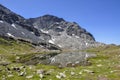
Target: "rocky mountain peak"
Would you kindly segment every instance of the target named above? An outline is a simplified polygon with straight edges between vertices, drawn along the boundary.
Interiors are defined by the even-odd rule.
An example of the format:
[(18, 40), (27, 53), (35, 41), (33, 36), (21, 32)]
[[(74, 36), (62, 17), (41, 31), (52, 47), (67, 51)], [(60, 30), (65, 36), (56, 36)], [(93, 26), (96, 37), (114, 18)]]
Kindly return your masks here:
[(12, 12), (7, 8), (0, 4), (0, 8), (1, 14), (3, 12), (8, 14)]
[(72, 50), (84, 49), (88, 47), (99, 45), (99, 43), (96, 43), (95, 39), (92, 34), (80, 26), (75, 22), (70, 22), (66, 21), (62, 18), (57, 17), (52, 15), (46, 15), (35, 18), (26, 19), (23, 17), (11, 11), (5, 7), (1, 5), (0, 6), (0, 35), (5, 36), (11, 37), (17, 39), (21, 39), (26, 40), (35, 44), (37, 44), (44, 43), (46, 47), (48, 43), (50, 45), (54, 46), (53, 45), (59, 46), (62, 49), (74, 49)]
[(43, 18), (41, 19), (48, 21), (58, 22), (65, 21), (63, 18), (59, 18), (55, 16), (48, 14), (45, 15), (39, 18)]

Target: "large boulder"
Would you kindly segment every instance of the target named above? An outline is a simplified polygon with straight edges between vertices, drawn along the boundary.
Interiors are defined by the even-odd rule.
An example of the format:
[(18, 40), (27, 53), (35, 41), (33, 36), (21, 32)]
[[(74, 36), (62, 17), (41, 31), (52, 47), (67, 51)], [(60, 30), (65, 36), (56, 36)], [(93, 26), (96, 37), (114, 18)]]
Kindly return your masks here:
[(68, 53), (62, 53), (50, 58), (50, 62), (51, 60), (50, 64), (53, 65), (55, 65), (63, 67), (73, 67), (83, 65), (88, 65), (89, 64), (88, 61), (89, 58), (96, 57), (96, 55), (91, 53), (81, 52), (70, 52)]

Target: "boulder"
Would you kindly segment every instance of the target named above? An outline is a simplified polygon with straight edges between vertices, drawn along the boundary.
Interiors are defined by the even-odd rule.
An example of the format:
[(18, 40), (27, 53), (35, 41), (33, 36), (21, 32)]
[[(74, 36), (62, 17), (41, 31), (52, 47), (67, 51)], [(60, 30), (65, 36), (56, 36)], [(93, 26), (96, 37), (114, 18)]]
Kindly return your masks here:
[(73, 67), (83, 65), (87, 65), (88, 63), (88, 59), (92, 57), (96, 57), (96, 55), (94, 54), (83, 52), (70, 52), (68, 53), (62, 53), (50, 58), (50, 63), (51, 65), (55, 65), (65, 67)]

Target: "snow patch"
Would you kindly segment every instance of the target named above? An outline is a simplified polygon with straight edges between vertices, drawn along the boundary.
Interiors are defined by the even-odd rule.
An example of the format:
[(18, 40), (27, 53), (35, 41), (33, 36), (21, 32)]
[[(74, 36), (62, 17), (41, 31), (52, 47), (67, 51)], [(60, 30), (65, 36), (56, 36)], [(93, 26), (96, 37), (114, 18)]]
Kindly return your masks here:
[(10, 33), (8, 33), (6, 34), (10, 37), (14, 37), (15, 36)]
[(75, 34), (72, 34), (73, 37)]
[(88, 54), (85, 54), (85, 59), (86, 59), (90, 56)]
[(58, 45), (59, 47), (63, 47), (59, 44)]
[(34, 28), (39, 28), (36, 26), (34, 26)]
[(49, 40), (48, 42), (54, 44), (54, 41), (53, 40)]
[(88, 45), (87, 41), (86, 43), (86, 47)]
[(24, 35), (26, 34), (24, 32), (20, 32)]
[(56, 24), (59, 24), (57, 21)]
[(2, 19), (1, 21), (0, 19), (0, 23), (3, 23)]
[(79, 36), (74, 36), (77, 38), (79, 38)]
[(45, 33), (49, 33), (49, 32), (41, 29), (42, 32)]
[(31, 32), (31, 34), (34, 34), (34, 32)]
[(57, 28), (62, 29), (62, 27), (60, 26)]
[(11, 26), (16, 29), (18, 28), (14, 25), (16, 24), (12, 24)]
[(55, 58), (51, 58), (51, 62), (55, 62)]

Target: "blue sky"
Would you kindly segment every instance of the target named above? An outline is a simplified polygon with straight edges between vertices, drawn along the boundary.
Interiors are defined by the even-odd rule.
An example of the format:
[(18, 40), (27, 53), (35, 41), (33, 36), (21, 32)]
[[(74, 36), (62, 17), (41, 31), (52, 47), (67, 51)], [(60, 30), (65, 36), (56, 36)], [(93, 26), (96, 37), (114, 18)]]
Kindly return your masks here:
[(34, 17), (38, 17), (47, 14), (51, 14), (59, 17), (71, 22), (77, 22), (80, 26), (84, 28), (88, 31), (92, 33), (96, 40), (97, 41), (106, 43), (110, 44), (111, 43), (120, 44), (120, 36), (119, 38), (120, 32), (120, 0), (0, 0), (0, 3), (5, 6), (12, 10), (13, 11), (21, 15), (26, 18)]

